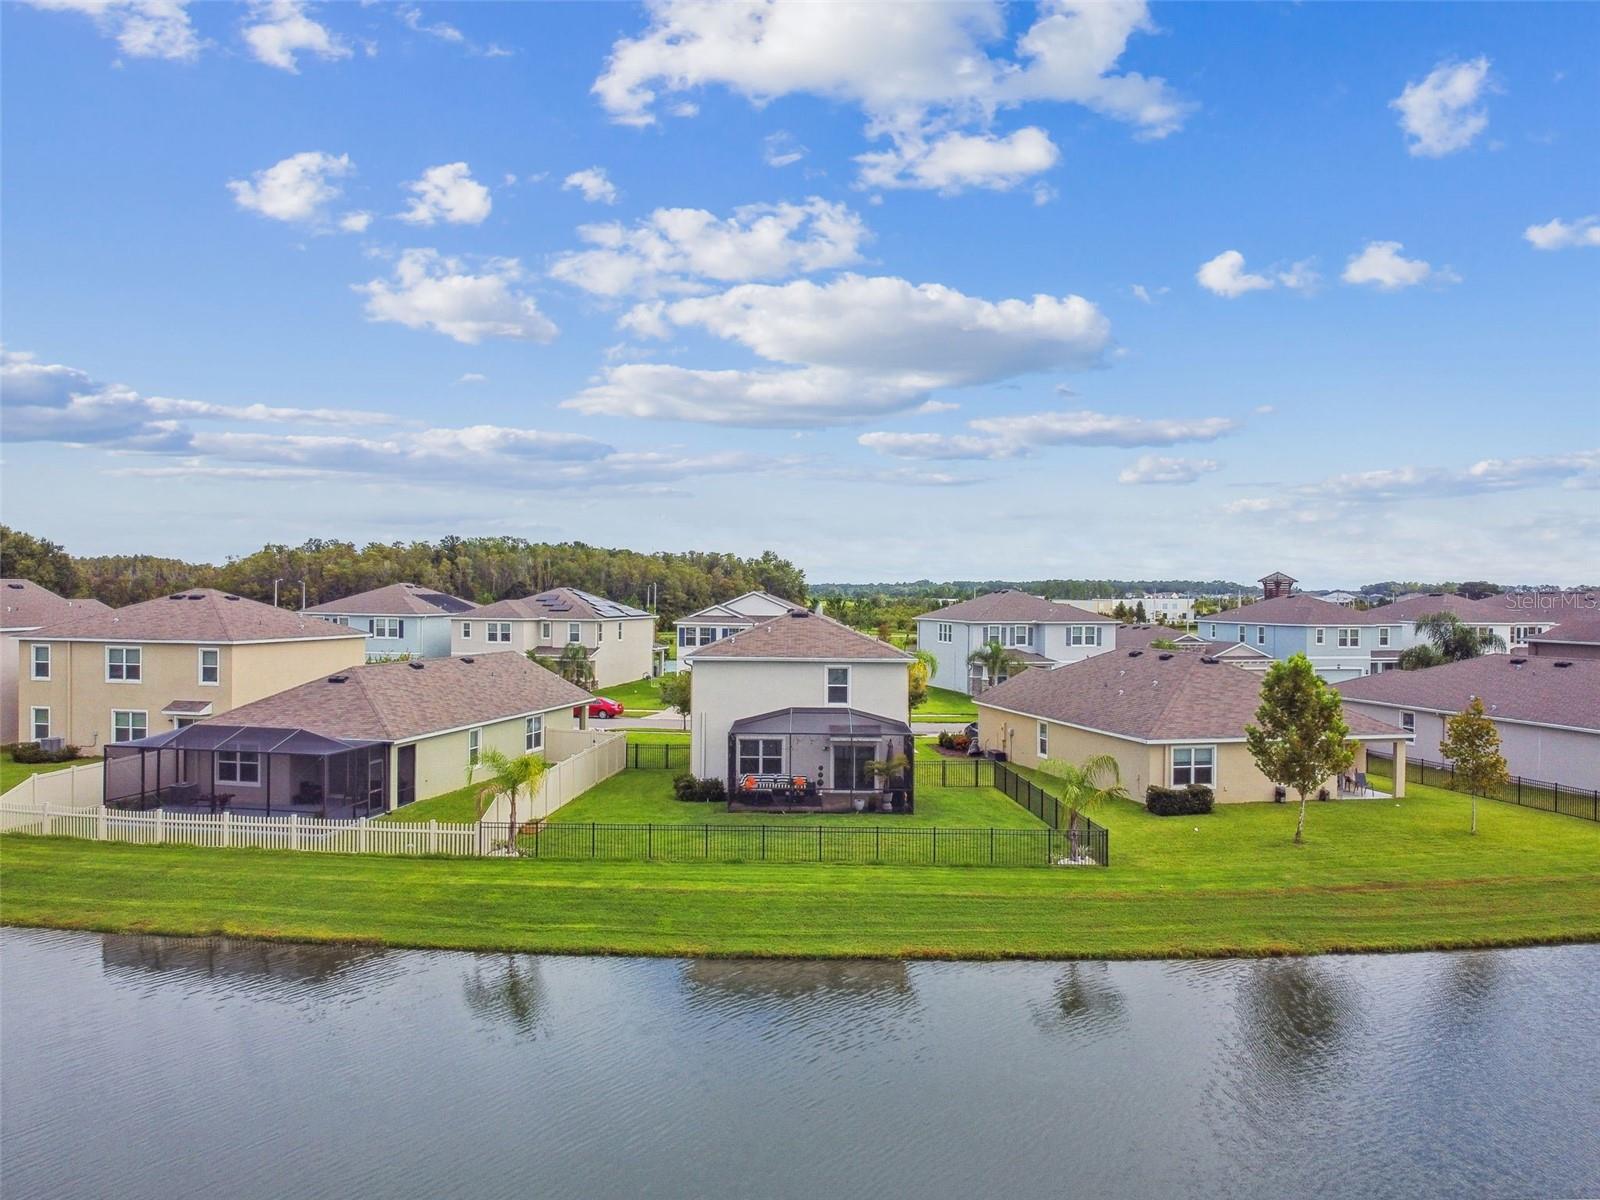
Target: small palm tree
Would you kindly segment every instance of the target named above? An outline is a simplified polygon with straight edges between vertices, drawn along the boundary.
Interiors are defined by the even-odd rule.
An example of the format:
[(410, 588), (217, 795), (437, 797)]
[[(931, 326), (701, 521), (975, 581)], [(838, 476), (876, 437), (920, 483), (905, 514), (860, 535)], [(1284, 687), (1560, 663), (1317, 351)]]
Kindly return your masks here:
[(480, 812), (484, 811), (502, 796), (507, 796), (509, 804), (509, 835), (507, 843), (508, 852), (513, 855), (518, 854), (516, 804), (518, 794), (526, 787), (530, 797), (549, 766), (542, 756), (529, 754), (513, 758), (490, 748), (482, 753), (480, 763), (492, 773), (478, 789), (477, 796)]
[(909, 759), (903, 754), (893, 754), (886, 759), (869, 761), (865, 765), (865, 769), (874, 779), (879, 781), (880, 790), (893, 779), (903, 774), (909, 765)]
[(982, 668), (985, 674), (986, 686), (998, 682), (1002, 676), (1010, 677), (1025, 668), (1022, 660), (1009, 648), (996, 641), (991, 641), (969, 655), (967, 662), (969, 666)]
[(1427, 639), (1424, 643), (1406, 649), (1398, 656), (1398, 666), (1404, 670), (1415, 670), (1473, 658), (1492, 652), (1504, 652), (1507, 648), (1504, 639), (1491, 632), (1482, 632), (1476, 627), (1463, 623), (1459, 617), (1449, 611), (1422, 615), (1414, 622), (1417, 634)]
[(1080, 764), (1048, 758), (1040, 763), (1040, 770), (1051, 777), (1056, 786), (1058, 799), (1069, 806), (1069, 823), (1068, 836), (1071, 856), (1075, 861), (1079, 856), (1079, 840), (1078, 824), (1080, 817), (1087, 819), (1095, 812), (1116, 801), (1127, 801), (1132, 798), (1120, 782), (1120, 768), (1115, 758), (1107, 753), (1089, 757)]
[(576, 686), (590, 690), (595, 684), (595, 675), (592, 661), (586, 649), (580, 643), (569, 643), (562, 650), (559, 655), (553, 658), (536, 655), (530, 651), (527, 655), (539, 665), (555, 673)]

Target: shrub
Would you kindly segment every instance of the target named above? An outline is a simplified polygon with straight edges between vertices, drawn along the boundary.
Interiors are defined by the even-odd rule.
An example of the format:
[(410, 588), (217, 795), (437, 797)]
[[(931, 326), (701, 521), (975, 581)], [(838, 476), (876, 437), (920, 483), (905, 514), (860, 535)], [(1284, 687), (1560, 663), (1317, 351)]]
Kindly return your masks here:
[(957, 734), (951, 736), (950, 748), (960, 752), (964, 752), (968, 749), (971, 740), (966, 734)]
[(699, 779), (687, 772), (674, 776), (672, 783), (674, 795), (677, 800), (687, 802), (713, 803), (722, 802), (727, 798), (724, 782), (717, 778)]
[(673, 791), (676, 799), (680, 801), (689, 802), (698, 800), (698, 781), (691, 773), (683, 772), (674, 776), (672, 782)]
[(45, 751), (35, 742), (15, 744), (6, 748), (16, 763), (23, 764), (41, 764), (67, 762), (79, 758), (79, 747), (64, 744), (60, 750), (52, 751)]
[(1159, 816), (1200, 815), (1211, 813), (1215, 804), (1212, 788), (1196, 784), (1181, 788), (1170, 788), (1154, 785), (1147, 787), (1146, 806), (1148, 811)]
[(953, 735), (947, 730), (941, 730), (938, 735), (937, 740), (938, 746), (944, 749), (953, 749)]

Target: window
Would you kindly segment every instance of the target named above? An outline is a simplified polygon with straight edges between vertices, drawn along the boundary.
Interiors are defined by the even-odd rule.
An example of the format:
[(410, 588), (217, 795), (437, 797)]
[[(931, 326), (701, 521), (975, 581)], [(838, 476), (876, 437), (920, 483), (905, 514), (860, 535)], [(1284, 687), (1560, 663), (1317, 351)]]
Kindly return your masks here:
[(1355, 648), (1360, 646), (1360, 627), (1341, 627), (1338, 632), (1338, 645), (1342, 648)]
[(1415, 713), (1407, 711), (1403, 711), (1399, 713), (1400, 719), (1400, 727), (1408, 733), (1415, 734)]
[(1174, 747), (1172, 753), (1172, 786), (1177, 787), (1193, 784), (1212, 785), (1214, 781), (1215, 749), (1209, 746)]
[(468, 733), (468, 768), (475, 768), (479, 763), (481, 755), (481, 729), (470, 729)]
[(1217, 624), (1209, 624), (1209, 638), (1213, 640), (1217, 638)]
[(718, 640), (724, 639), (735, 635), (741, 631), (738, 627), (722, 627), (718, 632)]
[(619, 620), (616, 625), (616, 636), (619, 641), (623, 638), (623, 623)]
[(112, 714), (113, 718), (113, 740), (117, 743), (142, 739), (147, 735), (147, 715), (145, 711), (122, 710), (114, 710)]
[(542, 621), (540, 628), (540, 636), (542, 644), (549, 644), (552, 637), (552, 626), (550, 621)]
[(488, 622), (485, 626), (486, 640), (491, 643), (509, 643), (511, 639), (511, 622)]
[(597, 622), (597, 643), (604, 641), (604, 622)]
[(1326, 641), (1326, 628), (1317, 628), (1314, 632), (1314, 643), (1319, 646), (1325, 645)]
[(202, 648), (198, 652), (198, 684), (214, 686), (220, 684), (220, 650), (216, 648)]
[(708, 645), (717, 640), (717, 631), (715, 627), (705, 626), (698, 627), (698, 645)]
[(139, 682), (142, 677), (142, 652), (140, 647), (127, 647), (111, 646), (106, 648), (106, 678), (108, 682)]
[(849, 684), (850, 672), (848, 667), (828, 667), (826, 671), (826, 698), (828, 704), (849, 704)]
[(679, 625), (677, 629), (677, 643), (679, 647), (691, 646), (695, 644), (693, 627)]
[(738, 738), (738, 774), (742, 775), (780, 774), (783, 770), (782, 740), (777, 738), (742, 738)]
[(542, 749), (543, 743), (543, 715), (537, 715), (526, 718), (525, 727), (525, 748), (527, 752), (532, 752)]
[(1256, 641), (1257, 645), (1266, 645), (1266, 626), (1258, 626), (1256, 629)]
[(1040, 758), (1048, 757), (1048, 725), (1043, 721), (1037, 723), (1037, 751)]
[(1075, 646), (1097, 646), (1103, 644), (1103, 627), (1096, 625), (1074, 625), (1069, 627), (1069, 644)]
[(567, 643), (579, 643), (581, 640), (581, 624), (578, 622), (569, 622), (567, 628)]
[(404, 620), (396, 617), (374, 617), (369, 620), (369, 629), (371, 636), (379, 638), (397, 639), (404, 637)]
[(221, 783), (230, 783), (243, 786), (259, 786), (261, 770), (260, 757), (258, 752), (224, 750), (217, 753), (216, 760), (216, 782)]
[(463, 640), (470, 640), (472, 637), (472, 622), (462, 621), (460, 625), (461, 636)]
[(50, 737), (50, 707), (34, 707), (31, 711), (31, 718), (30, 723), (32, 740), (39, 741)]
[(1377, 631), (1378, 643), (1379, 647), (1386, 647), (1390, 645), (1391, 631), (1390, 627), (1379, 627)]
[(51, 676), (51, 647), (47, 644), (36, 644), (32, 646), (31, 678), (37, 680), (49, 680)]
[(1512, 644), (1525, 644), (1533, 637), (1542, 631), (1542, 626), (1534, 625), (1530, 626), (1513, 626), (1512, 631)]
[(1002, 627), (1002, 643), (1009, 647), (1026, 647), (1034, 644), (1033, 626), (1023, 625)]
[(937, 623), (936, 640), (942, 643), (949, 643), (953, 641), (953, 627), (952, 623)]

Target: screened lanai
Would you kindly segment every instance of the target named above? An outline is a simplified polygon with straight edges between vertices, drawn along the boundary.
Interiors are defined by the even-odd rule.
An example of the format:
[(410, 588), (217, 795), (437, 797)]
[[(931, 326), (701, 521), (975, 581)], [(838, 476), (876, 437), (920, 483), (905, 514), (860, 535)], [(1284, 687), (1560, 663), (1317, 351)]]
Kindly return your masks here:
[(386, 809), (388, 746), (387, 742), (334, 738), (303, 729), (231, 726), (206, 722), (107, 747), (104, 777), (104, 802), (107, 807), (219, 812), (224, 810), (255, 815), (286, 815), (292, 812), (332, 818), (360, 817)]
[(728, 787), (730, 808), (776, 808), (794, 811), (842, 811), (909, 812), (913, 810), (914, 737), (907, 723), (850, 708), (788, 708), (741, 719), (730, 725)]

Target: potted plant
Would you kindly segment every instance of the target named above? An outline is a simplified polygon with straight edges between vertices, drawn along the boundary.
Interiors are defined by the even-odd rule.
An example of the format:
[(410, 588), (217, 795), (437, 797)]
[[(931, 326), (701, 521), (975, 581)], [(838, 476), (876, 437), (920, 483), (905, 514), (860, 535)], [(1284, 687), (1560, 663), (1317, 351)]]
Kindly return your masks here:
[(883, 760), (871, 760), (866, 765), (867, 772), (872, 776), (876, 788), (881, 792), (887, 792), (891, 780), (900, 778), (909, 766), (909, 759), (903, 754), (894, 754)]

